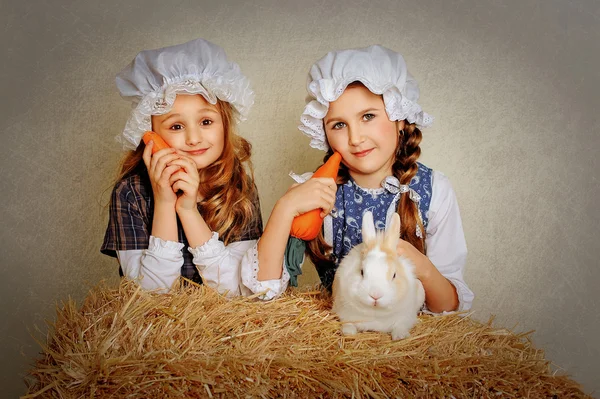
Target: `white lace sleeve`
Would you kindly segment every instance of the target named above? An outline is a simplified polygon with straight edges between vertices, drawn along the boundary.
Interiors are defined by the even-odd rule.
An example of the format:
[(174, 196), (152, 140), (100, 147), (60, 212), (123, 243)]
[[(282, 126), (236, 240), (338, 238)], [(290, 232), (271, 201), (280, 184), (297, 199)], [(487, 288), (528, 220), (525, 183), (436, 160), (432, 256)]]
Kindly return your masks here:
[(174, 283), (180, 276), (183, 260), (182, 249), (184, 244), (172, 241), (166, 241), (150, 235), (148, 249), (144, 250), (131, 250), (117, 251), (117, 256), (122, 269), (124, 276), (137, 282), (146, 290), (157, 290), (162, 293), (167, 293)]
[(230, 297), (240, 295), (240, 264), (244, 256), (250, 249), (256, 245), (256, 240), (252, 240), (233, 242), (226, 246), (219, 239), (218, 233), (214, 232), (211, 239), (202, 245), (195, 248), (187, 248), (193, 254), (193, 262), (197, 267), (205, 285), (215, 288), (220, 294), (225, 294)]
[(448, 178), (440, 172), (434, 171), (432, 178), (432, 195), (429, 212), (429, 219), (426, 238), (427, 256), (440, 272), (445, 277), (455, 286), (458, 295), (459, 303), (458, 311), (469, 310), (473, 301), (474, 295), (465, 282), (463, 276), (466, 261), (467, 249), (456, 196)]
[(289, 175), (296, 183), (303, 183), (310, 179), (313, 175), (315, 173), (311, 172), (307, 172), (301, 175), (299, 175), (295, 173), (292, 171), (291, 172), (290, 170)]
[(259, 293), (264, 293), (258, 296), (263, 300), (269, 300), (275, 298), (285, 291), (288, 285), (290, 277), (284, 263), (283, 270), (281, 279), (278, 279), (259, 281), (257, 277), (258, 275), (259, 265), (257, 243), (250, 250), (246, 252), (242, 260), (241, 268), (242, 286), (242, 293), (246, 296)]

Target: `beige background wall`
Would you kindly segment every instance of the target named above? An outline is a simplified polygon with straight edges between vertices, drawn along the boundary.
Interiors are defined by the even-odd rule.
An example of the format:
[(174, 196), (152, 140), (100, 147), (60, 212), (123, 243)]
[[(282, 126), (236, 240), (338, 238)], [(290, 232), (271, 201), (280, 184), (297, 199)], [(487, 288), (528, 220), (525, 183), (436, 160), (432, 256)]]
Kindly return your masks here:
[[(254, 159), (265, 219), (290, 182), (287, 171), (312, 171), (322, 156), (296, 128), (305, 98), (305, 77), (310, 64), (330, 50), (379, 43), (403, 53), (411, 71), (420, 83), (423, 107), (437, 118), (433, 126), (424, 132), (422, 161), (450, 176), (458, 196), (470, 253), (465, 278), (476, 294), (475, 317), (482, 320), (497, 314), (497, 325), (535, 331), (534, 342), (588, 390), (600, 391), (600, 327), (598, 283), (600, 276), (598, 181), (600, 58), (600, 6), (596, 0), (560, 1), (539, 0), (507, 1), (481, 0), (449, 1), (416, 0), (324, 1), (139, 1), (2, 1), (0, 14), (2, 114), (0, 212), (1, 301), (0, 381), (5, 397), (15, 397), (25, 391), (21, 378), (32, 356), (39, 350), (28, 332), (52, 316), (55, 303), (70, 296), (81, 300), (89, 286), (104, 278), (116, 281), (117, 263), (99, 253), (107, 217), (105, 206), (121, 152), (113, 137), (124, 125), (130, 106), (117, 95), (113, 76), (142, 49), (161, 47), (203, 37), (224, 47), (253, 83), (258, 98), (249, 120), (240, 130), (254, 145)], [(315, 274), (307, 272), (303, 282), (314, 282)]]

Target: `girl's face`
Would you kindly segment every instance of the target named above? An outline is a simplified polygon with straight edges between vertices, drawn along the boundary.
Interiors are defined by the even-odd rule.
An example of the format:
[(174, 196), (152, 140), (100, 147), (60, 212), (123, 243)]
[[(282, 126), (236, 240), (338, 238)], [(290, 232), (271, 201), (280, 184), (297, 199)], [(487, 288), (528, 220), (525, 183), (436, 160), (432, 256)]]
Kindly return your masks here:
[(208, 166), (220, 158), (223, 151), (225, 138), (223, 122), (218, 107), (206, 101), (202, 95), (190, 95), (178, 94), (171, 110), (166, 115), (152, 115), (152, 128), (158, 134), (172, 147), (185, 152), (194, 160), (199, 170)]
[(339, 152), (342, 156), (344, 164), (348, 167), (350, 175), (362, 188), (378, 188), (385, 177), (392, 174), (392, 166), (394, 162), (399, 131), (404, 128), (404, 122), (394, 122), (389, 120), (385, 108), (382, 96), (374, 94), (362, 85), (348, 87), (336, 101), (330, 103), (328, 112), (323, 120), (328, 143), (332, 149)]

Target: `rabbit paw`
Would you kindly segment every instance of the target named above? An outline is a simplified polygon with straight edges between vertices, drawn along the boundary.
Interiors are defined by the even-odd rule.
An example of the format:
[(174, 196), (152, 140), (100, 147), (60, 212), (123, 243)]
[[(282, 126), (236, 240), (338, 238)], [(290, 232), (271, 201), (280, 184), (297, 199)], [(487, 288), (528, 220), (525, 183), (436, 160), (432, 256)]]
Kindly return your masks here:
[(357, 334), (357, 329), (355, 325), (350, 323), (343, 323), (341, 329), (343, 335), (353, 335)]
[(391, 335), (393, 340), (398, 340), (409, 337), (410, 333), (409, 334), (409, 330), (396, 328), (398, 329), (393, 329)]

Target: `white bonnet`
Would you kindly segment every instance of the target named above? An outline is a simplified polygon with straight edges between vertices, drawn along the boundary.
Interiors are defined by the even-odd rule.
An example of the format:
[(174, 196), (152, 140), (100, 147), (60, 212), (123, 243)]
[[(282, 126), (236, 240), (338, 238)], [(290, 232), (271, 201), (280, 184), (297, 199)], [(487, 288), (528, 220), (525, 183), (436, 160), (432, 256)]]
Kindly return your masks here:
[(307, 87), (308, 93), (307, 104), (301, 117), (301, 123), (298, 128), (305, 134), (311, 138), (310, 146), (325, 151), (329, 149), (323, 126), (323, 119), (328, 111), (329, 103), (338, 99), (349, 84), (355, 81), (360, 81), (373, 93), (383, 95), (387, 115), (390, 120), (394, 121), (406, 119), (410, 123), (415, 123), (421, 127), (430, 126), (434, 118), (424, 112), (418, 103), (419, 91), (416, 80), (409, 74), (403, 57), (398, 53), (379, 45), (373, 45), (365, 48), (350, 49), (330, 52), (312, 66), (309, 73)]
[(144, 132), (151, 129), (151, 115), (161, 115), (169, 112), (178, 93), (201, 94), (210, 104), (216, 104), (217, 99), (230, 103), (236, 110), (240, 121), (245, 120), (250, 108), (254, 102), (254, 94), (246, 77), (242, 74), (238, 65), (228, 61), (225, 52), (221, 47), (202, 39), (197, 39), (185, 43), (153, 50), (142, 50), (128, 66), (116, 76), (116, 85), (122, 97), (132, 102), (133, 109), (122, 134), (117, 137), (125, 149), (136, 149)]

